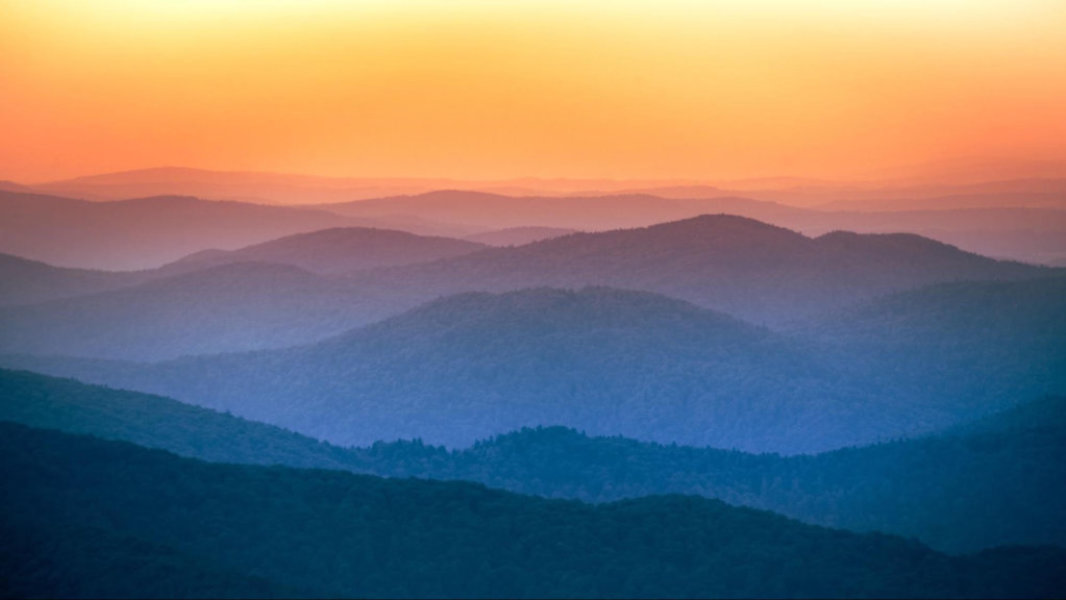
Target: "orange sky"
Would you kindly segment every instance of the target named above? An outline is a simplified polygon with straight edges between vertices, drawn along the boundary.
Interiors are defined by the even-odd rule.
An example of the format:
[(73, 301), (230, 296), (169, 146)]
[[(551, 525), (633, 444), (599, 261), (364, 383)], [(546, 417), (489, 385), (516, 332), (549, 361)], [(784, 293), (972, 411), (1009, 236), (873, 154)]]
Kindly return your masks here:
[(1066, 158), (1066, 3), (1062, 0), (479, 0), (0, 0), (0, 178), (30, 182), (93, 173), (163, 165), (359, 176), (420, 176), (491, 179), (525, 176), (704, 179), (788, 174), (828, 177), (858, 175), (878, 167), (960, 156)]

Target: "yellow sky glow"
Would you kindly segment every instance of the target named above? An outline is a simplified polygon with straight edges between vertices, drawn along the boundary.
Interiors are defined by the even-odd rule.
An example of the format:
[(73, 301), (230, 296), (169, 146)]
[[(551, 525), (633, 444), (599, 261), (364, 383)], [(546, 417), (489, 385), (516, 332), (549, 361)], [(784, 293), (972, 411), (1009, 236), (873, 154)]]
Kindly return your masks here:
[(31, 181), (159, 165), (363, 176), (419, 176), (496, 179), (528, 175), (584, 177), (705, 179), (765, 175), (853, 176), (882, 166), (959, 156), (1063, 157), (1066, 151), (1066, 3), (1057, 0), (680, 0), (639, 1), (406, 0), (0, 0), (0, 162), (0, 178)]

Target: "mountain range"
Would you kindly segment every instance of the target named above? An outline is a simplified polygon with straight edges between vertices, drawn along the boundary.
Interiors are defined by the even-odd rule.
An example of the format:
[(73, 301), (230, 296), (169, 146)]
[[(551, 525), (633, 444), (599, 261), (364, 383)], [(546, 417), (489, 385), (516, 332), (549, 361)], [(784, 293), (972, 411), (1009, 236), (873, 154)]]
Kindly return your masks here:
[(5, 595), (81, 593), (111, 596), (124, 589), (151, 596), (218, 594), (404, 597), (572, 596), (631, 597), (654, 593), (675, 597), (819, 596), (1047, 597), (1061, 588), (1066, 554), (1055, 548), (1003, 548), (965, 557), (946, 556), (915, 542), (885, 535), (864, 535), (803, 524), (775, 515), (696, 497), (658, 496), (600, 505), (519, 496), (466, 483), (389, 480), (332, 471), (211, 464), (130, 445), (0, 423), (0, 472), (10, 485), (1, 500)]
[(777, 325), (843, 307), (878, 295), (943, 281), (1015, 279), (1050, 275), (1061, 271), (984, 258), (935, 241), (908, 234), (868, 235), (838, 232), (814, 238), (750, 219), (728, 215), (707, 215), (641, 228), (592, 233), (578, 233), (512, 248), (499, 248), (424, 265), (414, 265), (362, 274), (354, 277), (362, 289), (374, 289), (408, 300), (410, 306), (439, 296), (471, 290), (504, 291), (539, 286), (562, 287), (597, 285), (650, 291), (686, 300), (758, 323)]
[(1066, 337), (1066, 278), (1027, 281), (947, 285), (908, 292), (812, 323), (796, 333), (780, 334), (685, 302), (647, 293), (598, 288), (575, 291), (536, 289), (497, 295), (472, 293), (442, 299), (399, 316), (310, 345), (269, 351), (190, 357), (154, 364), (8, 355), (0, 359), (3, 364), (165, 395), (279, 425), (344, 445), (407, 437), (458, 447), (523, 426), (568, 425), (599, 435), (624, 435), (643, 440), (790, 453), (820, 451), (936, 430), (1008, 405), (1014, 399), (1066, 393), (1066, 354), (1060, 340)]
[(215, 462), (335, 469), (400, 478), (413, 477), (472, 481), (525, 494), (600, 502), (670, 493), (694, 494), (772, 511), (815, 524), (914, 537), (943, 551), (970, 552), (1007, 544), (1066, 544), (1062, 498), (1065, 492), (1062, 456), (1066, 446), (1066, 397), (1051, 397), (1029, 402), (929, 436), (799, 457), (749, 454), (719, 449), (643, 443), (620, 437), (592, 437), (564, 427), (528, 428), (483, 440), (470, 447), (452, 451), (417, 441), (381, 442), (362, 448), (338, 447), (271, 426), (160, 397), (100, 387), (24, 372), (0, 370), (0, 419), (36, 427), (126, 441)]
[(259, 262), (295, 266), (308, 271), (325, 275), (346, 273), (375, 268), (427, 262), (458, 256), (487, 248), (485, 244), (451, 238), (421, 236), (401, 231), (382, 229), (349, 227), (327, 229), (289, 236), (234, 250), (207, 250), (190, 255), (160, 268), (160, 272), (169, 273), (196, 270), (217, 265), (247, 262)]
[[(158, 196), (110, 202), (92, 202), (62, 197), (0, 190), (0, 252), (65, 267), (119, 270), (130, 270), (154, 268), (198, 251), (209, 249), (235, 249), (288, 235), (336, 227), (359, 226), (409, 230), (438, 235), (448, 228), (410, 217), (395, 216), (372, 219), (346, 218), (330, 212), (305, 208), (274, 206), (228, 201), (211, 201), (185, 196)], [(467, 234), (475, 231), (461, 227), (449, 229), (449, 233)]]
[[(1011, 192), (1012, 187), (1004, 185), (1002, 192), (961, 194), (903, 203), (897, 195), (878, 201), (838, 201), (816, 208), (795, 206), (787, 195), (727, 191), (713, 188), (693, 188), (689, 194), (670, 189), (638, 190), (625, 194), (603, 192), (579, 196), (509, 196), (472, 191), (450, 190), (315, 206), (320, 209), (354, 217), (373, 218), (396, 213), (417, 214), (439, 222), (462, 223), (484, 227), (515, 227), (531, 224), (591, 231), (639, 227), (706, 214), (725, 213), (747, 217), (815, 236), (839, 229), (863, 233), (912, 232), (985, 255), (1041, 263), (1061, 263), (1066, 257), (1066, 206), (1061, 199), (1066, 185), (1031, 182), (1041, 192), (1027, 193)], [(835, 197), (849, 198), (847, 193)]]
[[(756, 323), (778, 327), (841, 309), (876, 296), (932, 283), (966, 280), (1006, 280), (1053, 276), (1062, 270), (991, 260), (916, 236), (835, 233), (812, 239), (788, 230), (739, 217), (711, 215), (646, 228), (566, 235), (522, 246), (489, 248), (463, 241), (413, 236), (402, 232), (361, 229), (339, 229), (292, 236), (235, 251), (200, 253), (157, 269), (125, 274), (103, 274), (61, 270), (14, 259), (0, 296), (26, 299), (30, 292), (51, 301), (0, 309), (0, 351), (157, 361), (189, 354), (265, 349), (312, 342), (399, 313), (444, 296), (475, 290), (501, 292), (542, 286), (572, 288), (595, 285), (656, 292), (735, 315)], [(86, 295), (70, 297), (83, 284)]]
[[(937, 203), (885, 207), (842, 204), (813, 209), (742, 192), (696, 187), (692, 196), (672, 197), (670, 188), (637, 193), (598, 192), (583, 196), (509, 195), (457, 190), (432, 191), (410, 196), (388, 196), (354, 201), (294, 206), (267, 206), (250, 201), (209, 201), (190, 196), (175, 196), (173, 187), (168, 195), (120, 197), (137, 199), (90, 202), (9, 189), (0, 191), (0, 245), (1, 252), (68, 267), (115, 269), (153, 268), (198, 251), (214, 249), (232, 250), (285, 235), (334, 227), (366, 227), (400, 230), (422, 235), (467, 238), (497, 245), (526, 243), (555, 235), (562, 229), (594, 231), (645, 226), (720, 212), (748, 217), (815, 236), (837, 230), (871, 233), (911, 232), (988, 256), (1046, 264), (1063, 264), (1066, 259), (1066, 207), (1057, 201), (1063, 191), (1051, 182), (1030, 182), (1039, 192), (1012, 192), (1011, 182), (1002, 182), (1003, 191), (983, 196), (956, 196)], [(62, 240), (61, 245), (41, 240)], [(203, 198), (229, 197), (203, 194)], [(491, 242), (498, 237), (506, 243)]]

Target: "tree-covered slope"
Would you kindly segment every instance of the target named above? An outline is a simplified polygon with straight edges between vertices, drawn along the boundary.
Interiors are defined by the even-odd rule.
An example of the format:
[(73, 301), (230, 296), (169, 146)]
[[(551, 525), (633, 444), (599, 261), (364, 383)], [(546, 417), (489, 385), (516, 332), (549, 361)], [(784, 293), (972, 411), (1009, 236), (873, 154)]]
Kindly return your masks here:
[[(0, 352), (140, 360), (163, 360), (191, 354), (257, 350), (313, 342), (402, 312), (447, 295), (481, 291), (504, 292), (543, 286), (574, 288), (596, 285), (664, 294), (761, 324), (777, 326), (815, 315), (834, 315), (855, 303), (918, 286), (960, 280), (1009, 280), (1051, 276), (1062, 271), (984, 258), (919, 236), (834, 233), (816, 238), (729, 214), (705, 216), (638, 229), (569, 235), (516, 247), (472, 251), (480, 246), (464, 241), (361, 228), (339, 228), (292, 236), (232, 252), (205, 252), (173, 265), (135, 276), (141, 285), (0, 310)], [(364, 268), (345, 281), (323, 276)], [(384, 265), (432, 259), (440, 260), (390, 267)], [(233, 261), (258, 261), (256, 267)]]
[[(597, 435), (619, 435), (649, 441), (786, 453), (815, 452), (921, 434), (964, 422), (1023, 399), (1066, 393), (1066, 279), (946, 285), (888, 298), (888, 304), (909, 297), (906, 328), (882, 310), (844, 313), (809, 332), (781, 335), (684, 302), (648, 293), (594, 287), (578, 291), (537, 289), (501, 294), (464, 294), (442, 299), (388, 320), (308, 346), (265, 352), (193, 357), (151, 365), (3, 356), (1, 364), (153, 393), (271, 423), (344, 445), (417, 437), (431, 443), (458, 446), (527, 426), (565, 425)], [(992, 290), (987, 294), (971, 293), (971, 288)]]
[(803, 345), (718, 313), (654, 294), (590, 287), (580, 291), (537, 289), (498, 295), (465, 294), (439, 300), (395, 318), (309, 346), (274, 351), (186, 358), (153, 365), (6, 358), (5, 364), (163, 395), (281, 426), (342, 445), (418, 437), (430, 442), (459, 446), (525, 426), (558, 424), (649, 440), (795, 452), (843, 446), (909, 431), (914, 414), (887, 413), (884, 419), (857, 426), (858, 415), (869, 403), (890, 404)]
[(775, 325), (814, 315), (826, 314), (876, 296), (940, 282), (974, 280), (1004, 280), (1044, 276), (1060, 271), (982, 257), (927, 238), (909, 234), (862, 234), (835, 232), (816, 238), (747, 218), (717, 213), (632, 229), (574, 234), (512, 248), (498, 248), (445, 260), (432, 265), (412, 265), (361, 275), (358, 283), (415, 305), (438, 296), (471, 291), (501, 292), (537, 286), (570, 287), (597, 285), (654, 292), (681, 299), (758, 323)]
[[(785, 457), (700, 448), (641, 443), (623, 438), (591, 438), (563, 428), (525, 430), (483, 442), (469, 449), (455, 452), (411, 443), (380, 444), (358, 451), (363, 457), (361, 468), (382, 474), (471, 480), (524, 493), (598, 501), (665, 493), (699, 494), (733, 503), (767, 509), (809, 522), (861, 531), (882, 531), (916, 538), (944, 551), (963, 552), (1004, 544), (1066, 544), (1066, 430), (1035, 427), (1030, 429), (960, 436), (946, 435), (841, 450), (810, 456)], [(1057, 400), (1058, 412), (1064, 411), (1064, 401)]]
[(281, 347), (315, 341), (389, 314), (380, 303), (348, 282), (302, 270), (296, 266), (265, 263), (231, 263), (146, 281), (129, 287), (24, 306), (0, 308), (0, 351), (135, 360), (162, 360), (190, 354), (226, 352)]
[[(8, 487), (1, 498), (4, 529), (18, 531), (24, 562), (50, 551), (33, 540), (60, 537), (71, 527), (102, 527), (112, 539), (122, 536), (130, 547), (143, 543), (165, 547), (230, 572), (314, 594), (336, 596), (529, 597), (591, 596), (602, 597), (667, 596), (672, 597), (1049, 596), (1062, 590), (1066, 553), (1053, 549), (1016, 550), (954, 559), (913, 542), (882, 535), (861, 535), (801, 524), (772, 514), (693, 497), (663, 496), (595, 506), (514, 495), (464, 483), (387, 480), (338, 472), (210, 464), (132, 445), (0, 424), (0, 471)], [(48, 588), (48, 569), (40, 569), (19, 580), (20, 589)], [(155, 567), (149, 562), (115, 571), (115, 587), (144, 576), (138, 569)], [(12, 537), (3, 538), (4, 553), (11, 553)]]
[(344, 469), (358, 468), (356, 456), (348, 450), (275, 427), (158, 396), (85, 384), (73, 380), (49, 377), (29, 372), (0, 369), (0, 421), (9, 421), (37, 428), (87, 434), (102, 438), (127, 441), (148, 447), (164, 449), (177, 454), (209, 461), (254, 464), (276, 464), (297, 467)]
[(203, 559), (105, 527), (82, 526), (75, 522), (56, 522), (51, 514), (39, 515), (26, 510), (15, 518), (0, 518), (0, 596), (7, 598), (196, 598), (234, 597), (239, 598), (290, 598), (303, 592), (262, 579), (235, 572)]
[(8, 254), (0, 254), (0, 306), (38, 303), (45, 301), (74, 296), (94, 293), (137, 283), (141, 280), (141, 272), (116, 272), (56, 267), (39, 261), (31, 260)]
[(103, 388), (24, 372), (0, 371), (0, 419), (33, 426), (128, 441), (210, 461), (340, 469), (386, 476), (468, 480), (527, 494), (599, 502), (666, 493), (696, 494), (774, 511), (809, 522), (863, 531), (879, 531), (914, 537), (943, 551), (970, 551), (1006, 544), (1066, 544), (1066, 410), (1066, 399), (1051, 397), (1021, 405), (937, 436), (797, 457), (752, 454), (714, 449), (643, 443), (619, 437), (592, 437), (561, 427), (526, 429), (479, 442), (470, 448), (451, 451), (417, 442), (378, 443), (364, 448), (341, 448), (272, 427), (156, 396)]

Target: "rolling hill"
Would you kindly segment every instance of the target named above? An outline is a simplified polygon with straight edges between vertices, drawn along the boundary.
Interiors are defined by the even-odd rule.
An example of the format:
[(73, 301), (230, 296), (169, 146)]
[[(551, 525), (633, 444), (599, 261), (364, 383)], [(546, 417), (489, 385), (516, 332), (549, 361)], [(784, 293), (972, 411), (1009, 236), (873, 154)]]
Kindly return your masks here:
[[(895, 342), (889, 331), (897, 326), (878, 317), (869, 332), (855, 325), (855, 335), (813, 333), (814, 339), (778, 334), (681, 301), (646, 293), (593, 288), (577, 291), (537, 289), (499, 295), (465, 294), (440, 300), (389, 320), (307, 346), (263, 352), (192, 357), (150, 365), (8, 355), (1, 360), (6, 365), (159, 394), (278, 425), (344, 445), (417, 437), (432, 443), (459, 446), (525, 426), (566, 425), (597, 435), (623, 435), (641, 440), (789, 453), (821, 451), (937, 430), (1006, 406), (1016, 399), (1066, 392), (1064, 337), (1062, 279), (986, 284), (999, 291), (972, 309), (960, 333), (937, 327)], [(1029, 316), (999, 330), (987, 327), (1007, 306)], [(938, 317), (938, 303), (915, 302), (910, 310), (932, 323), (951, 323)], [(964, 286), (957, 301), (970, 297)]]
[[(731, 191), (712, 188), (657, 188), (626, 193), (590, 192), (566, 197), (544, 196), (510, 196), (471, 191), (445, 190), (410, 196), (389, 197), (315, 207), (351, 216), (375, 218), (399, 212), (421, 216), (441, 222), (464, 223), (489, 229), (518, 228), (534, 225), (591, 231), (641, 227), (708, 214), (726, 213), (753, 219), (813, 236), (839, 230), (867, 233), (913, 233), (984, 255), (1036, 263), (1056, 264), (1066, 258), (1066, 207), (1062, 200), (1062, 182), (996, 182), (981, 186), (960, 187), (890, 189), (837, 186), (774, 190)], [(812, 202), (826, 206), (800, 208)], [(877, 198), (871, 204), (858, 199)]]
[(501, 229), (465, 236), (467, 240), (494, 246), (516, 246), (575, 233), (577, 230), (564, 228), (526, 226)]
[(357, 289), (352, 283), (311, 273), (294, 266), (265, 263), (233, 263), (146, 281), (132, 286), (89, 295), (24, 306), (0, 308), (0, 347), (7, 351), (142, 360), (158, 360), (190, 354), (211, 353), (279, 347), (311, 342), (388, 315), (387, 304)]
[(308, 233), (297, 234), (231, 251), (209, 250), (193, 254), (161, 268), (165, 273), (200, 269), (210, 266), (243, 262), (257, 262), (290, 265), (319, 274), (349, 273), (360, 270), (425, 262), (467, 254), (488, 247), (480, 243), (449, 238), (420, 236), (402, 231), (367, 228), (331, 228)]
[[(1061, 397), (1041, 400), (984, 420), (981, 433), (951, 432), (920, 438), (793, 457), (691, 447), (643, 443), (620, 437), (591, 437), (563, 427), (526, 429), (481, 442), (457, 452), (410, 442), (381, 443), (358, 451), (362, 459), (360, 468), (380, 475), (469, 480), (522, 493), (599, 502), (666, 493), (695, 494), (775, 512), (810, 523), (858, 531), (878, 531), (917, 539), (945, 552), (971, 552), (999, 545), (1024, 544), (1066, 544), (1066, 471), (1061, 460), (1066, 453), (1066, 401)], [(1028, 412), (1053, 421), (1033, 419)]]
[[(1049, 276), (1063, 271), (991, 260), (917, 236), (832, 233), (815, 239), (748, 219), (719, 215), (630, 230), (574, 234), (516, 247), (489, 248), (475, 252), (466, 242), (411, 236), (404, 233), (340, 229), (286, 238), (233, 253), (206, 252), (161, 269), (110, 278), (113, 282), (140, 278), (140, 284), (98, 294), (0, 310), (0, 352), (50, 354), (142, 360), (160, 360), (190, 354), (264, 349), (311, 342), (397, 314), (440, 297), (472, 291), (503, 292), (542, 286), (577, 288), (598, 285), (655, 292), (735, 315), (756, 323), (779, 327), (821, 314), (834, 315), (854, 304), (887, 293), (945, 281), (1019, 279)], [(215, 262), (244, 258), (284, 261), (309, 266), (317, 262), (330, 276), (297, 275), (292, 265), (231, 263), (187, 273)], [(445, 255), (454, 252), (467, 253), (426, 263), (369, 269), (363, 267)], [(347, 267), (359, 269), (343, 277), (332, 272)], [(363, 258), (349, 258), (353, 247), (363, 248)]]
[(1050, 397), (1021, 405), (932, 436), (798, 457), (750, 454), (717, 449), (643, 443), (620, 437), (593, 437), (562, 427), (524, 429), (487, 439), (459, 451), (408, 441), (376, 444), (360, 448), (341, 448), (277, 428), (157, 396), (98, 387), (32, 373), (0, 370), (0, 421), (130, 442), (215, 462), (337, 469), (390, 477), (467, 480), (520, 493), (601, 502), (668, 493), (694, 494), (772, 511), (810, 523), (861, 531), (879, 531), (918, 539), (942, 551), (970, 552), (1007, 544), (1053, 544), (1066, 547), (1066, 476), (1061, 458), (1066, 450), (1066, 397)]
[(325, 275), (350, 272), (365, 269), (431, 261), (477, 251), (487, 247), (475, 242), (447, 238), (420, 236), (402, 231), (355, 227), (328, 229), (285, 237), (235, 250), (204, 250), (158, 268), (135, 271), (110, 271), (64, 268), (11, 255), (0, 254), (0, 306), (35, 304), (59, 299), (90, 295), (217, 266), (253, 262), (295, 266), (308, 271)]
[[(209, 464), (131, 445), (1, 424), (0, 472), (10, 485), (2, 498), (2, 553), (6, 558), (5, 595), (28, 589), (47, 594), (78, 587), (109, 595), (140, 581), (139, 595), (162, 595), (193, 562), (184, 591), (215, 595), (289, 589), (289, 595), (346, 596), (538, 596), (634, 597), (653, 593), (675, 597), (827, 596), (1045, 597), (1061, 590), (1066, 553), (1057, 549), (1021, 548), (995, 550), (960, 559), (939, 554), (915, 542), (882, 535), (861, 535), (801, 524), (775, 515), (693, 497), (663, 496), (595, 506), (514, 495), (464, 483), (388, 480), (329, 471)], [(115, 544), (102, 568), (77, 569), (109, 543)], [(69, 566), (57, 571), (41, 567), (50, 559)], [(155, 578), (163, 563), (172, 577)]]
[(548, 422), (581, 426), (593, 420), (606, 432), (658, 439), (730, 445), (807, 444), (771, 428), (772, 415), (759, 428), (750, 428), (755, 406), (778, 395), (781, 382), (788, 380), (795, 406), (789, 413), (799, 435), (800, 414), (825, 421), (824, 408), (839, 391), (829, 369), (767, 331), (689, 304), (651, 294), (597, 288), (576, 292), (542, 289), (495, 296), (474, 293), (443, 299), (395, 318), (311, 345), (277, 351), (184, 358), (154, 365), (26, 359), (33, 370), (62, 373), (67, 368), (80, 379), (161, 394), (289, 428), (344, 445), (416, 436), (460, 446), (502, 431)]
[(818, 320), (799, 330), (803, 338), (816, 340), (850, 363), (871, 386), (891, 386), (910, 395), (935, 392), (956, 409), (996, 402), (1009, 397), (1019, 398), (1066, 393), (1066, 277), (1004, 282), (963, 282), (945, 283), (892, 294)]
[(346, 220), (328, 212), (230, 202), (212, 202), (189, 197), (165, 196), (110, 202), (90, 202), (46, 195), (0, 192), (0, 251), (60, 266), (119, 270), (152, 268), (199, 250), (210, 248), (236, 248), (290, 234), (347, 224)]
[(365, 274), (356, 280), (362, 288), (380, 290), (413, 305), (445, 295), (475, 290), (498, 292), (537, 286), (566, 287), (597, 285), (649, 291), (675, 297), (759, 323), (778, 325), (820, 313), (831, 313), (850, 304), (887, 293), (944, 281), (1013, 279), (1043, 276), (1062, 271), (988, 259), (916, 235), (865, 235), (837, 232), (814, 238), (746, 218), (727, 215), (705, 215), (700, 217), (643, 228), (594, 233), (579, 233), (513, 248), (499, 248), (425, 265), (415, 265)]
[(7, 254), (0, 254), (0, 306), (37, 303), (45, 301), (94, 293), (134, 284), (142, 280), (142, 272), (117, 272), (56, 267), (42, 262), (30, 260)]
[(499, 229), (536, 226), (595, 231), (646, 226), (651, 224), (693, 217), (702, 213), (727, 212), (765, 219), (804, 212), (800, 209), (771, 202), (724, 196), (694, 200), (666, 198), (648, 194), (617, 194), (605, 193), (583, 196), (513, 196), (476, 191), (446, 189), (421, 194), (378, 198), (344, 203), (315, 205), (315, 208), (353, 217), (372, 218), (395, 213), (419, 215), (436, 221), (468, 224), (490, 229)]
[(216, 462), (350, 470), (359, 470), (360, 466), (357, 456), (348, 450), (278, 428), (158, 396), (85, 384), (73, 380), (49, 377), (29, 372), (0, 369), (0, 421), (8, 421), (32, 427), (131, 442), (142, 446), (162, 449), (185, 456)]
[[(107, 202), (92, 202), (61, 197), (0, 190), (0, 252), (67, 267), (119, 270), (150, 269), (205, 249), (236, 249), (289, 235), (336, 227), (378, 227), (439, 233), (444, 227), (423, 220), (390, 216), (373, 219), (351, 218), (320, 210), (229, 201), (212, 201), (186, 196), (159, 196)], [(473, 234), (471, 229), (457, 228), (456, 233)]]

